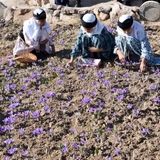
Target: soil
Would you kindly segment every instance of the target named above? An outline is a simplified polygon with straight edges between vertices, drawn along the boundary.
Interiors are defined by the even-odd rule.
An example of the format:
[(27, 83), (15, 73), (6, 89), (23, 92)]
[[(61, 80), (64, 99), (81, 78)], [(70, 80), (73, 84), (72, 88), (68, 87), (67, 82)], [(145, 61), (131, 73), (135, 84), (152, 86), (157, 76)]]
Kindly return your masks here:
[[(73, 68), (67, 68), (66, 64), (68, 60), (71, 49), (74, 44), (79, 27), (78, 25), (57, 26), (53, 29), (55, 37), (56, 55), (45, 60), (29, 65), (23, 65), (12, 61), (12, 49), (21, 26), (14, 24), (8, 24), (6, 27), (1, 21), (0, 44), (1, 48), (0, 53), (1, 56), (0, 67), (0, 159), (9, 160), (69, 160), (160, 160), (160, 145), (159, 141), (160, 133), (159, 111), (160, 103), (160, 69), (151, 67), (148, 72), (142, 74), (137, 70), (128, 69), (106, 63), (102, 69), (86, 67), (82, 67), (75, 63)], [(160, 53), (160, 30), (159, 25), (146, 24), (145, 26), (153, 49), (157, 54)]]

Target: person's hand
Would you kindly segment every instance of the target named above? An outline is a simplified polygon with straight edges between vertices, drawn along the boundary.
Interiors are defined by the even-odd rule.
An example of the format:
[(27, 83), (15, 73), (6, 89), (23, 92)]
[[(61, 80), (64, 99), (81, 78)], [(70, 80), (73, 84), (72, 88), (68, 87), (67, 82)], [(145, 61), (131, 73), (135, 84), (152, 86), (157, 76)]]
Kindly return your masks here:
[(145, 58), (144, 60), (143, 58), (140, 64), (140, 70), (141, 72), (145, 72), (147, 69)]
[(117, 54), (119, 59), (121, 63), (125, 63), (126, 62), (125, 57), (120, 50), (117, 50)]
[(67, 64), (67, 67), (72, 66), (73, 66), (73, 58), (71, 56), (71, 58)]
[(100, 49), (95, 47), (91, 47), (88, 49), (91, 53), (98, 52), (102, 52), (103, 50), (104, 49)]

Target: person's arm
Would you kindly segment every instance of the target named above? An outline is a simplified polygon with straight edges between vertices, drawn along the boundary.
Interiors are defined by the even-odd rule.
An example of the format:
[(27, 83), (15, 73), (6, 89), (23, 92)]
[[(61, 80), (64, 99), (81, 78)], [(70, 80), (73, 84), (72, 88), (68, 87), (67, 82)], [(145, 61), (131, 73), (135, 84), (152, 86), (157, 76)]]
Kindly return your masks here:
[(74, 59), (75, 59), (82, 50), (82, 33), (81, 30), (77, 38), (75, 46), (72, 51), (70, 55), (71, 57), (69, 63), (69, 64), (73, 64)]
[(140, 68), (141, 72), (145, 71), (146, 69), (146, 65), (148, 58), (152, 51), (150, 45), (150, 44), (146, 35), (145, 30), (143, 34), (145, 35), (141, 37), (143, 37), (141, 40), (141, 59)]
[(34, 34), (32, 33), (31, 33), (30, 26), (26, 23), (24, 23), (23, 28), (23, 33), (25, 41), (25, 42), (27, 45), (36, 49), (39, 50), (39, 46), (38, 42), (35, 41), (31, 39), (31, 34)]

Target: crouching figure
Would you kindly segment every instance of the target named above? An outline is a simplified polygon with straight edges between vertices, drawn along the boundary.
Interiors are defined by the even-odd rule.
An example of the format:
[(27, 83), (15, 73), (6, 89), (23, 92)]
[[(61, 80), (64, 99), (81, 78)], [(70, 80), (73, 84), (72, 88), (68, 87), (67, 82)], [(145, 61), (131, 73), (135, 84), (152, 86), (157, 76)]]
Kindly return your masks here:
[(123, 15), (119, 18), (118, 22), (117, 31), (117, 36), (115, 39), (116, 45), (114, 51), (115, 54), (117, 54), (120, 61), (120, 62), (125, 64), (128, 61), (140, 63), (140, 70), (141, 72), (146, 71), (147, 67), (147, 65), (152, 65), (150, 66), (156, 65), (160, 65), (160, 57), (154, 55), (153, 53), (143, 25), (133, 19), (133, 17), (128, 15)]
[(37, 59), (41, 59), (45, 58), (50, 55), (54, 54), (55, 50), (55, 48), (52, 40), (52, 36), (51, 29), (49, 25), (46, 21), (46, 13), (43, 9), (39, 8), (40, 9), (36, 9), (33, 13), (33, 17), (28, 20), (25, 21), (23, 25), (23, 29), (20, 32), (14, 48), (13, 51), (14, 59), (24, 63), (28, 63), (37, 61)]
[(115, 40), (113, 35), (108, 31), (106, 26), (99, 21), (97, 19), (94, 13), (87, 13), (81, 16), (81, 25), (79, 34), (77, 38), (76, 44), (71, 53), (71, 57), (69, 63), (71, 65), (76, 57), (80, 55), (83, 58), (89, 58), (98, 59), (110, 61), (111, 57), (113, 56), (113, 52), (115, 44)]

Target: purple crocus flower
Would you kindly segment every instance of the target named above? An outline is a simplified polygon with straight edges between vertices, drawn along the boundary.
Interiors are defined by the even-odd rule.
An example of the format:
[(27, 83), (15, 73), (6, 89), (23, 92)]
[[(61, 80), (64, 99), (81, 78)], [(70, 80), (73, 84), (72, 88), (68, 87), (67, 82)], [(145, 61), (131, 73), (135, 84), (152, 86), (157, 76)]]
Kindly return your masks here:
[(27, 85), (23, 85), (21, 88), (22, 91), (25, 91), (27, 89)]
[(15, 61), (14, 61), (11, 59), (9, 59), (8, 64), (9, 68), (10, 67), (15, 65)]
[(8, 124), (9, 125), (14, 123), (15, 121), (15, 117), (14, 116), (11, 116), (7, 117), (3, 120), (4, 124)]
[(118, 95), (119, 94), (123, 94), (123, 95), (127, 93), (128, 93), (128, 89), (127, 88), (121, 89), (122, 88), (118, 89), (117, 90)]
[(43, 96), (39, 99), (39, 103), (43, 103), (42, 104), (46, 103), (47, 100), (45, 96), (44, 98)]
[(18, 99), (15, 94), (14, 96), (10, 98), (10, 101), (13, 102), (18, 102)]
[(18, 149), (19, 148), (11, 148), (7, 150), (7, 152), (9, 155), (13, 155)]
[(115, 151), (115, 155), (119, 156), (120, 154), (121, 153), (119, 148), (116, 148)]
[(142, 128), (141, 131), (142, 135), (145, 136), (149, 135), (150, 133), (149, 129), (147, 128)]
[(96, 108), (91, 107), (90, 109), (89, 107), (89, 112), (92, 113), (94, 113), (96, 110)]
[(45, 107), (44, 105), (44, 110), (46, 113), (50, 113), (51, 111), (50, 107), (47, 105)]
[(14, 109), (20, 105), (20, 103), (18, 101), (17, 103), (13, 103), (9, 105), (10, 110), (11, 109)]
[(48, 98), (55, 97), (56, 94), (54, 92), (50, 91), (46, 93), (45, 92), (45, 97)]
[(63, 39), (60, 41), (60, 45), (64, 46), (65, 42)]
[(14, 129), (13, 125), (5, 125), (4, 128), (5, 132), (8, 131), (10, 131)]
[(18, 129), (19, 135), (23, 135), (25, 131), (24, 132), (24, 128), (21, 128), (19, 130)]
[(153, 102), (158, 105), (160, 104), (160, 97), (157, 97), (153, 99)]
[(56, 81), (57, 86), (58, 85), (62, 85), (63, 84), (63, 80), (60, 79)]
[(104, 74), (103, 71), (98, 71), (97, 73), (97, 77), (100, 79), (104, 78)]
[(129, 78), (129, 75), (130, 74), (126, 73), (122, 76), (125, 78)]
[(129, 110), (133, 108), (133, 104), (128, 104), (127, 107)]
[(114, 76), (118, 73), (116, 71), (112, 71), (112, 75)]
[(103, 83), (106, 87), (109, 87), (110, 85), (110, 81), (108, 80), (104, 80)]
[(5, 90), (6, 92), (10, 92), (10, 85), (8, 84), (5, 85)]
[(95, 107), (90, 107), (88, 111), (91, 113), (97, 112), (102, 110), (102, 107), (94, 106)]
[(63, 146), (61, 152), (62, 150), (63, 155), (64, 154), (68, 152), (68, 148), (66, 144), (63, 145), (65, 146)]
[(109, 157), (107, 157), (106, 160), (113, 160), (111, 156)]
[(92, 100), (88, 97), (84, 97), (82, 100), (82, 103), (85, 105), (90, 103), (91, 101)]
[(70, 128), (70, 132), (73, 134), (76, 134), (77, 132), (78, 131), (74, 128)]
[(43, 128), (37, 128), (31, 133), (34, 135), (39, 135), (44, 133), (44, 132)]
[(156, 84), (152, 84), (149, 86), (149, 90), (156, 90), (158, 87), (158, 85)]
[(40, 74), (37, 72), (33, 72), (31, 76), (31, 79), (39, 79), (40, 78)]
[(29, 117), (31, 113), (31, 111), (27, 110), (23, 112), (24, 119), (25, 118), (29, 118)]
[(80, 147), (78, 143), (73, 143), (72, 146), (73, 148), (78, 149), (80, 148), (78, 147)]
[(133, 117), (138, 117), (140, 112), (138, 109), (133, 109), (132, 112)]
[(40, 116), (40, 111), (38, 109), (36, 112), (35, 110), (32, 114), (32, 118), (34, 119), (38, 119)]
[(6, 133), (5, 132), (6, 130), (4, 126), (0, 126), (0, 134)]
[(117, 88), (112, 88), (111, 91), (113, 93), (115, 93), (117, 90)]
[(80, 138), (80, 142), (83, 146), (86, 142), (87, 141), (83, 138)]
[(119, 95), (115, 98), (119, 101), (122, 101), (123, 100), (125, 96), (123, 95)]
[(9, 86), (11, 90), (15, 90), (17, 85), (13, 83), (14, 84), (10, 84)]
[(14, 142), (14, 141), (11, 137), (10, 139), (7, 139), (3, 142), (7, 145), (8, 145)]
[(21, 92), (16, 93), (20, 96), (24, 93)]
[(79, 77), (80, 80), (82, 80), (86, 77), (85, 76), (84, 74), (80, 74)]
[(9, 156), (5, 156), (3, 160), (10, 160), (10, 157)]
[(21, 154), (23, 157), (27, 157), (29, 152), (27, 151), (29, 150), (22, 150)]

